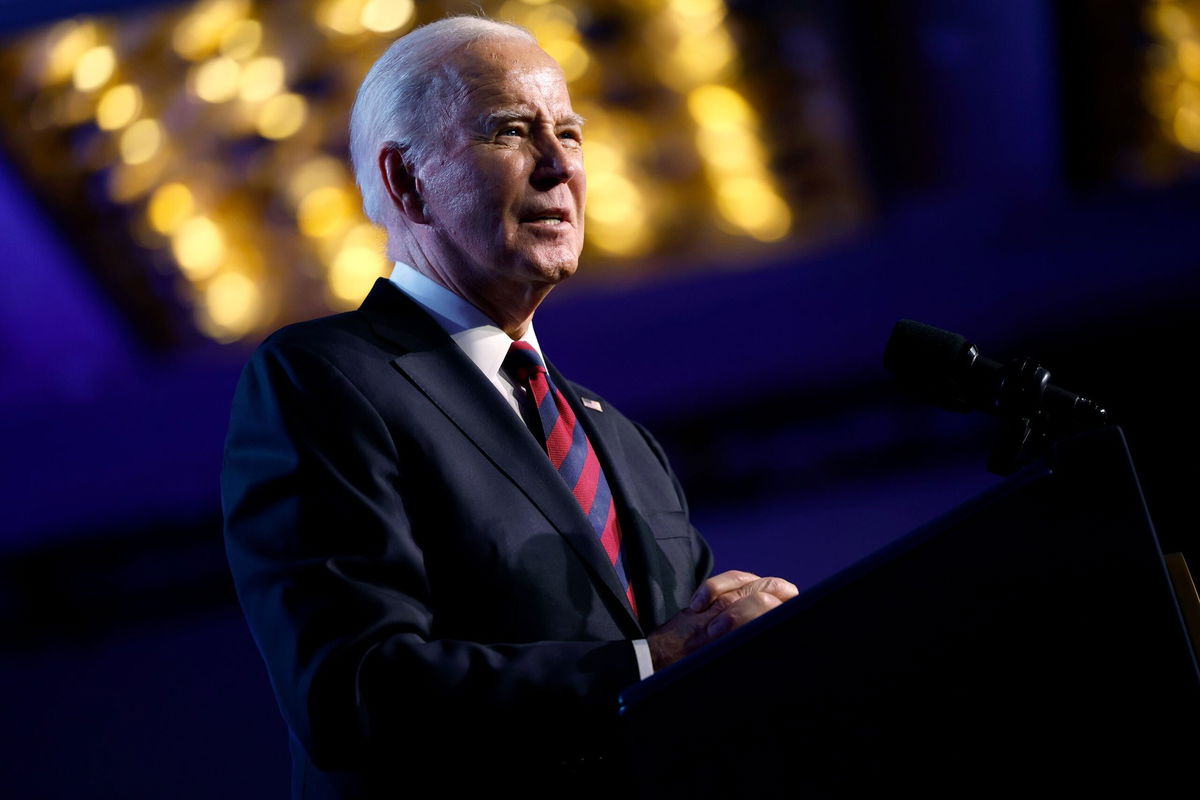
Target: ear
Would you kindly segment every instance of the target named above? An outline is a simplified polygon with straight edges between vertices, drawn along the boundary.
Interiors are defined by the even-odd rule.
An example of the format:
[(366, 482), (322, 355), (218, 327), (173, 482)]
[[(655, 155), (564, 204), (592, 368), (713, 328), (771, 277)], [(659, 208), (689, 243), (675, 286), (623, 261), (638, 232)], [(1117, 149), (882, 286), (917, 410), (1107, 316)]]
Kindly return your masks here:
[(384, 186), (395, 208), (407, 219), (418, 224), (425, 224), (427, 220), (425, 205), (420, 195), (419, 183), (410, 164), (406, 158), (407, 152), (402, 146), (394, 142), (388, 142), (380, 149), (378, 166)]

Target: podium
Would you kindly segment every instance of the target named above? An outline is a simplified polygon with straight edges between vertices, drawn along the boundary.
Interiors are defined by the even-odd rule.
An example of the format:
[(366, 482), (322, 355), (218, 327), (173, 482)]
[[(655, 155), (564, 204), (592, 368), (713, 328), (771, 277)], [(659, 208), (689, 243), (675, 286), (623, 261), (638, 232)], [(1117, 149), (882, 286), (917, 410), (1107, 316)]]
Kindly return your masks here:
[(1048, 458), (686, 659), (627, 690), (622, 696), (622, 721), (635, 790), (645, 797), (863, 797), (905, 789), (923, 797), (1033, 796), (1093, 793), (1156, 797), (1196, 791), (1200, 771), (1200, 673), (1120, 428), (1106, 428), (1062, 442)]

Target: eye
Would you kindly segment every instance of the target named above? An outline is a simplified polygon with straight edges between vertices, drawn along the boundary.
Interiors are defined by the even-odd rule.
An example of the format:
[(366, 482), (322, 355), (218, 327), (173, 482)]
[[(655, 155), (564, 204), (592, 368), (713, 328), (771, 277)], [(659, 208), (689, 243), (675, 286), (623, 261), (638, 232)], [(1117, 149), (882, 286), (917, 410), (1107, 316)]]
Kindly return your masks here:
[(565, 142), (570, 142), (578, 145), (582, 144), (582, 135), (580, 131), (571, 129), (559, 131), (558, 137)]
[(518, 137), (523, 135), (523, 129), (517, 125), (507, 125), (499, 128), (497, 135), (501, 137)]

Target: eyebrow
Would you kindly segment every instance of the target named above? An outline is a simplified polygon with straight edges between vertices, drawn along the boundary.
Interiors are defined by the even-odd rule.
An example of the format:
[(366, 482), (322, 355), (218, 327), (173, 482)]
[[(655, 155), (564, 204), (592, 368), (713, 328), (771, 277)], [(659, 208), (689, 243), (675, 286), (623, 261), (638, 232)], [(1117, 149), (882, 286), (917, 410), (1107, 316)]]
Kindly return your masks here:
[[(536, 115), (527, 110), (517, 108), (499, 109), (484, 115), (480, 119), (481, 128), (486, 131), (507, 123), (528, 121)], [(555, 127), (583, 127), (586, 119), (577, 113), (572, 113), (555, 122)]]

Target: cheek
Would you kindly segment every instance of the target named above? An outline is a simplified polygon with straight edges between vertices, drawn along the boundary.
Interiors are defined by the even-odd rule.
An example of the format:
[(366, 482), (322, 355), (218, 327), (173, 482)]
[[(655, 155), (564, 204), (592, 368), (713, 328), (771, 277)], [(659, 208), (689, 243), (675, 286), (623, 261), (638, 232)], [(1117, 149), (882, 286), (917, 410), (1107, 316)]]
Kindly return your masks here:
[(422, 189), (422, 198), (435, 223), (451, 233), (461, 230), (463, 221), (470, 218), (469, 199), (462, 187), (466, 184), (466, 177), (461, 169), (453, 166), (445, 166), (424, 181)]
[(470, 207), (479, 224), (485, 224), (493, 228), (511, 223), (520, 201), (519, 184), (515, 183), (512, 176), (496, 169), (473, 173), (471, 181), (462, 187), (463, 199), (465, 205)]
[(436, 217), (450, 239), (469, 250), (491, 247), (500, 225), (492, 206), (493, 196), (474, 180), (477, 176), (461, 171), (453, 171), (443, 175), (438, 187), (435, 210)]

